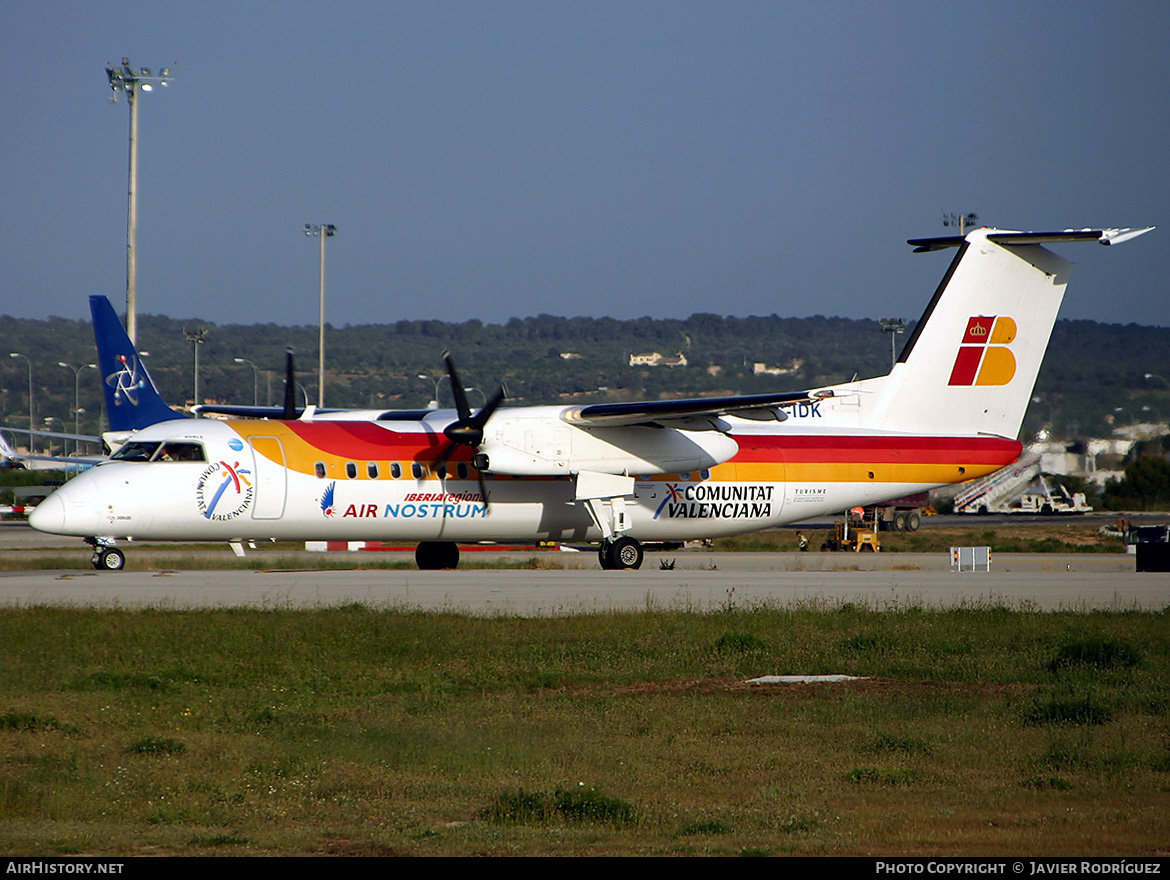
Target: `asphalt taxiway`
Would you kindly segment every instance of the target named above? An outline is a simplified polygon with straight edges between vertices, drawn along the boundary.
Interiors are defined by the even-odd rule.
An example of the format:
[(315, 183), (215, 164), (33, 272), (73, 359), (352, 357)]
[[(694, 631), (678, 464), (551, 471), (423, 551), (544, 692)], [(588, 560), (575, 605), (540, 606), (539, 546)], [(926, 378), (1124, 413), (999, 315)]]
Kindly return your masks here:
[[(288, 569), (290, 554), (256, 554), (263, 562), (286, 566), (259, 570), (149, 569), (103, 572), (88, 570), (0, 571), (0, 607), (45, 605), (112, 608), (206, 608), (215, 607), (294, 608), (327, 607), (357, 602), (375, 607), (444, 610), (478, 614), (546, 615), (648, 609), (674, 609), (704, 612), (732, 607), (861, 604), (877, 609), (916, 606), (935, 608), (1002, 606), (1013, 609), (1058, 610), (1157, 610), (1170, 607), (1170, 573), (1136, 573), (1132, 554), (994, 554), (989, 571), (954, 571), (947, 553), (736, 553), (684, 550), (648, 554), (640, 571), (601, 571), (594, 552), (527, 551), (491, 554), (492, 558), (511, 557), (544, 566), (535, 570), (469, 568), (439, 572), (361, 568), (373, 559), (412, 561), (412, 553), (346, 554), (353, 570)], [(22, 523), (0, 522), (0, 552), (74, 552), (87, 557), (88, 549), (77, 539), (38, 534)], [(125, 545), (135, 563), (148, 565), (149, 551), (140, 544)], [(463, 560), (473, 563), (480, 554), (466, 552)], [(294, 563), (318, 554), (296, 553)]]
[[(990, 571), (951, 571), (946, 554), (891, 554), (864, 558), (792, 553), (678, 553), (659, 557), (649, 554), (641, 571), (602, 571), (582, 558), (582, 566), (545, 570), (463, 570), (436, 572), (409, 570), (239, 570), (17, 571), (0, 573), (0, 606), (44, 605), (113, 608), (315, 608), (360, 603), (380, 608), (427, 609), (486, 615), (548, 615), (655, 609), (706, 612), (720, 609), (802, 605), (833, 607), (849, 601), (879, 610), (910, 607), (939, 608), (1000, 606), (1024, 610), (1158, 610), (1170, 606), (1170, 574), (1134, 572), (1134, 556), (1073, 554), (1002, 554), (995, 557)], [(661, 559), (673, 560), (674, 569), (660, 569)]]

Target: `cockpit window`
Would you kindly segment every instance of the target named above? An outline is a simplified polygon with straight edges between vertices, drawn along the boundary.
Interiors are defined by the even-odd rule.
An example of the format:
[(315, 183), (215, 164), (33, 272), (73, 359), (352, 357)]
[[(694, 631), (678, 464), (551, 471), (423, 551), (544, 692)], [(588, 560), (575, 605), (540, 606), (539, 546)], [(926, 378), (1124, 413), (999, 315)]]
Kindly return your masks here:
[(114, 460), (125, 461), (136, 461), (145, 462), (150, 460), (161, 444), (157, 442), (133, 441), (125, 444), (110, 458)]
[(112, 460), (142, 462), (152, 461), (161, 462), (205, 462), (206, 456), (203, 448), (199, 443), (172, 441), (164, 442), (134, 441), (125, 444), (112, 456)]
[(154, 457), (155, 461), (201, 462), (207, 461), (202, 446), (196, 443), (186, 442), (166, 442)]

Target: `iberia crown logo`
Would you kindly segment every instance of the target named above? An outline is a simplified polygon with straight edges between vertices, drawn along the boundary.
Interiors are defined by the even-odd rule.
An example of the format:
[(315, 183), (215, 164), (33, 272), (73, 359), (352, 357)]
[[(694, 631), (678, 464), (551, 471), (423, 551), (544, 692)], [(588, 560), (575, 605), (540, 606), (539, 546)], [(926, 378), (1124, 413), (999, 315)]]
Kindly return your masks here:
[(1014, 319), (1006, 316), (973, 316), (969, 320), (959, 348), (948, 384), (952, 386), (1004, 386), (1015, 376), (1016, 360), (1009, 346), (1016, 339), (1017, 327)]

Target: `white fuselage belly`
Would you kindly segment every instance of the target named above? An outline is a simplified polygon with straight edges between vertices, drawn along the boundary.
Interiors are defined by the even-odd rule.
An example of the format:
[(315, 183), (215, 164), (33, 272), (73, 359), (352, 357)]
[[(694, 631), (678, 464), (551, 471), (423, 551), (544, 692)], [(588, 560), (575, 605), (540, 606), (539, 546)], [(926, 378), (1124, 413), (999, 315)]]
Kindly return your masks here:
[[(572, 477), (490, 477), (485, 481), (491, 505), (484, 507), (476, 479), (388, 478), (321, 478), (281, 466), (245, 447), (208, 462), (108, 462), (76, 478), (56, 496), (63, 507), (58, 527), (45, 530), (84, 536), (170, 540), (231, 540), (255, 538), (286, 540), (476, 541), (505, 540), (597, 541), (604, 537), (582, 504), (575, 501)], [(785, 471), (781, 461), (728, 462), (699, 480), (700, 473), (636, 478), (633, 496), (623, 500), (628, 532), (644, 541), (671, 541), (731, 535), (823, 515), (925, 489), (948, 481), (937, 479), (858, 481), (801, 472), (789, 464), (790, 479), (768, 479)], [(215, 459), (216, 443), (205, 435), (210, 459)], [(884, 444), (897, 446), (899, 439), (885, 434)], [(40, 527), (51, 517), (47, 506)], [(823, 429), (807, 437), (824, 437)]]

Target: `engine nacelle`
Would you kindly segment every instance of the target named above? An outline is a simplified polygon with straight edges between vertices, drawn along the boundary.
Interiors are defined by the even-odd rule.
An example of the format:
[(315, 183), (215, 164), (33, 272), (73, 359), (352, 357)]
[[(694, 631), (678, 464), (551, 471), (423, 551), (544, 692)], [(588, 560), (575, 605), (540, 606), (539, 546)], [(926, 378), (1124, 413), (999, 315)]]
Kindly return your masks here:
[(683, 473), (705, 469), (727, 461), (738, 452), (738, 444), (730, 437), (716, 431), (687, 431), (670, 428), (635, 426), (588, 428), (572, 425), (557, 418), (510, 418), (498, 416), (488, 425), (488, 435), (472, 462), (479, 471), (520, 476), (560, 476), (587, 471), (612, 474), (650, 474)]

